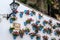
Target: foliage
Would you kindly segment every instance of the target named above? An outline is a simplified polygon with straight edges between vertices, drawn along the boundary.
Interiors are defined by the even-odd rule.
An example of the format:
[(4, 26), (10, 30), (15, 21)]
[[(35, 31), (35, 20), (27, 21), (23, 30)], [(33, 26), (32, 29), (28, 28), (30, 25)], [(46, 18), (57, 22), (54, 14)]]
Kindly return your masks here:
[(22, 2), (25, 4), (26, 4), (27, 0), (19, 0)]

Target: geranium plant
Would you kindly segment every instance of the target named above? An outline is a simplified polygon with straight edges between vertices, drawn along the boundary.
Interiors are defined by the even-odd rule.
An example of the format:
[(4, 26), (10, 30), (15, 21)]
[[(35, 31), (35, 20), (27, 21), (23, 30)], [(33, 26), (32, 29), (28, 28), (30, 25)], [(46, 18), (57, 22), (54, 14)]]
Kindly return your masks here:
[(14, 27), (10, 27), (9, 31), (11, 32), (9, 33), (12, 33), (14, 29)]
[(14, 23), (12, 22), (16, 20), (16, 17), (11, 17), (10, 19), (10, 23)]
[(19, 33), (21, 38), (23, 38), (24, 32), (24, 30), (20, 30)]
[(14, 39), (16, 39), (17, 36), (19, 36), (19, 31), (15, 30), (12, 32), (12, 34)]
[(25, 29), (25, 33), (28, 34), (30, 31), (30, 29), (26, 27)]

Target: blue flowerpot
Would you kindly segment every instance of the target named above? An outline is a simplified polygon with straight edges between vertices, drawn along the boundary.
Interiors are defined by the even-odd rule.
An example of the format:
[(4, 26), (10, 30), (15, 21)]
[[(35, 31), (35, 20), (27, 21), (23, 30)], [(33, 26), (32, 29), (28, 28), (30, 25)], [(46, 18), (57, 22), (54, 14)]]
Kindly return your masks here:
[(27, 10), (24, 10), (25, 15), (27, 12)]
[(38, 30), (35, 30), (35, 34), (39, 33), (38, 32)]
[(33, 16), (33, 13), (30, 13), (31, 16)]
[(38, 21), (36, 22), (37, 26), (40, 22)]
[(41, 31), (43, 28), (44, 27), (40, 27), (39, 30)]
[(39, 19), (43, 18), (41, 17), (43, 16), (38, 16)]
[(43, 22), (44, 27), (46, 24), (46, 22)]
[(30, 34), (30, 38), (33, 39), (35, 37), (31, 35)]
[(20, 34), (20, 37), (23, 38), (23, 34)]
[(57, 35), (56, 31), (55, 33), (54, 31), (54, 35)]
[(37, 28), (33, 27), (32, 26), (33, 30), (37, 30), (35, 29)]
[(13, 30), (9, 30), (11, 34), (13, 31)]
[(28, 34), (30, 32), (27, 31), (24, 33)]
[(24, 22), (24, 26), (28, 25), (26, 24), (28, 23)]
[(49, 31), (46, 33), (50, 34), (52, 32)]
[(10, 23), (13, 23), (13, 21), (14, 20), (10, 19)]
[(45, 30), (43, 30), (43, 33), (45, 33)]
[(21, 14), (20, 12), (20, 18), (24, 17), (23, 16), (22, 12)]
[(13, 39), (15, 40), (17, 37), (18, 36), (13, 36)]
[(39, 38), (37, 38), (37, 40), (42, 40)]
[(40, 32), (42, 29), (43, 28), (39, 28)]

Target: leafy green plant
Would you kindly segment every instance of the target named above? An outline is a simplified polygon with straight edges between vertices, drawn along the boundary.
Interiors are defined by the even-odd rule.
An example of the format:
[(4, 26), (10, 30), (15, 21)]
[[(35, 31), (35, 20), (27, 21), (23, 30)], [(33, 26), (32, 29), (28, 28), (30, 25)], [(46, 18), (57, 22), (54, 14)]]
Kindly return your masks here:
[(11, 29), (11, 26), (9, 30), (10, 32), (11, 34), (14, 28), (12, 27)]
[(25, 4), (26, 4), (27, 0), (19, 0), (22, 2)]

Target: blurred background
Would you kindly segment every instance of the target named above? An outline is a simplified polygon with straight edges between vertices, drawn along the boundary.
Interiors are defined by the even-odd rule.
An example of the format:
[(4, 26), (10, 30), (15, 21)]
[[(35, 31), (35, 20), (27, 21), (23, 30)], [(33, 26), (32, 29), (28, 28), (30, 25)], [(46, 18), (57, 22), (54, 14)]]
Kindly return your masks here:
[(60, 0), (16, 0), (18, 1), (28, 5), (29, 6), (41, 12), (54, 18), (58, 20), (60, 20)]

